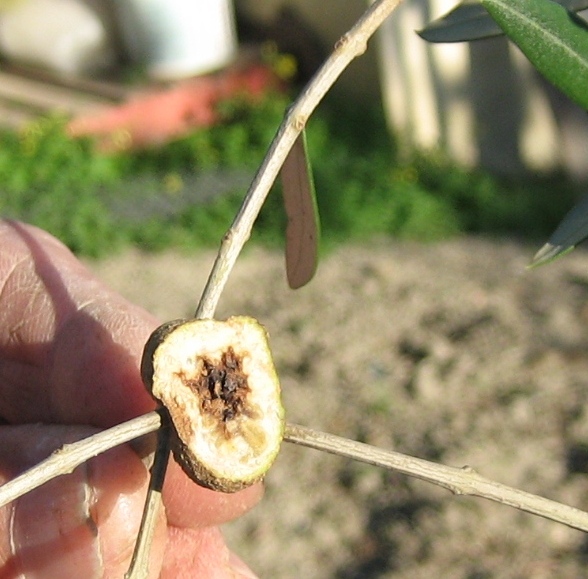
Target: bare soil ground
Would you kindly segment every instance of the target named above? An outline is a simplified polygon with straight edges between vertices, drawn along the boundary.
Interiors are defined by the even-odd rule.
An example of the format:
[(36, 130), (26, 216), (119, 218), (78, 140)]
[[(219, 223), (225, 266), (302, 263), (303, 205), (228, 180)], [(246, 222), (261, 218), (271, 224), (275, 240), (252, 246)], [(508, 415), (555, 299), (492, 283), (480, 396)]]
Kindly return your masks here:
[[(323, 259), (314, 282), (295, 293), (286, 288), (282, 255), (256, 248), (241, 257), (218, 312), (219, 318), (238, 313), (256, 316), (268, 329), (281, 380), (288, 420), (380, 446), (455, 466), (470, 465), (487, 477), (588, 510), (588, 254), (578, 250), (558, 262), (531, 272), (524, 268), (536, 249), (511, 242), (468, 238), (434, 245), (389, 242), (359, 247), (343, 247)], [(562, 579), (588, 576), (588, 535), (489, 501), (453, 495), (430, 484), (286, 443), (268, 476), (266, 498), (253, 512), (224, 529), (228, 541), (262, 578), (270, 579), (449, 578)], [(212, 252), (191, 256), (171, 252), (148, 256), (135, 251), (90, 266), (111, 285), (164, 320), (192, 314), (214, 257)]]

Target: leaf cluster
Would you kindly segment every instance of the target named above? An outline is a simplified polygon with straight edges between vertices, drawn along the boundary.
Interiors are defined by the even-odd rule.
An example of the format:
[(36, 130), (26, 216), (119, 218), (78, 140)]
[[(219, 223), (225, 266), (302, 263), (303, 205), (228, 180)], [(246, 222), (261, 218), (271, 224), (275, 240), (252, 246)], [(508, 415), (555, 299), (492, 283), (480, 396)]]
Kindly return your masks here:
[[(431, 42), (456, 42), (481, 39), (503, 33), (518, 46), (537, 70), (571, 99), (584, 109), (588, 109), (588, 26), (586, 21), (578, 12), (588, 8), (588, 0), (533, 0), (463, 0), (458, 6), (441, 18), (433, 22), (419, 33), (423, 38)], [(584, 199), (568, 213), (548, 241), (535, 256), (534, 265), (540, 265), (568, 252), (588, 237), (588, 204)]]

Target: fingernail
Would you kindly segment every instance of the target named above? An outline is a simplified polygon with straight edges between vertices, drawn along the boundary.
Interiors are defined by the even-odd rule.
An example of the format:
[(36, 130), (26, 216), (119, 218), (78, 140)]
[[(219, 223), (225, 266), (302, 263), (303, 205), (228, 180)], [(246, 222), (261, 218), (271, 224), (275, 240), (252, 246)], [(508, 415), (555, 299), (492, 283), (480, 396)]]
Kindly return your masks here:
[(93, 502), (92, 490), (88, 482), (88, 471), (85, 464), (72, 473), (52, 480), (35, 490), (19, 498), (13, 507), (10, 531), (11, 545), (15, 566), (26, 579), (42, 578), (46, 579), (68, 577), (77, 577), (92, 578), (102, 576), (102, 566), (96, 526), (91, 514), (91, 506)]
[(231, 552), (229, 556), (229, 566), (234, 575), (235, 579), (258, 579), (258, 576), (237, 556)]

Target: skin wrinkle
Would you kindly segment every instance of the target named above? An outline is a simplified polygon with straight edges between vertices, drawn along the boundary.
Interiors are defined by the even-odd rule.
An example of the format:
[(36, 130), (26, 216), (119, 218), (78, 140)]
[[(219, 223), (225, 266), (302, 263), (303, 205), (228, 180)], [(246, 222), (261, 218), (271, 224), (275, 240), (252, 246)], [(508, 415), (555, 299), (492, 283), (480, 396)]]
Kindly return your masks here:
[[(0, 359), (0, 377), (3, 383), (2, 391), (12, 393), (12, 398), (3, 396), (2, 414), (7, 415), (6, 405), (15, 409), (14, 413), (18, 414), (18, 408), (25, 406), (33, 409), (46, 408), (49, 402), (48, 389), (38, 388), (35, 384), (46, 382), (47, 378), (43, 370), (43, 366), (46, 362), (50, 353), (50, 330), (51, 322), (43, 319), (38, 312), (43, 311), (46, 300), (41, 286), (35, 283), (30, 290), (22, 293), (29, 297), (22, 314), (15, 323), (11, 320), (6, 331), (7, 339), (0, 347), (2, 355)], [(46, 335), (47, 339), (41, 339), (35, 343), (30, 343), (27, 333), (27, 327), (33, 326), (38, 329), (40, 336)], [(6, 382), (21, 383), (22, 387), (16, 388), (8, 386)], [(18, 400), (13, 399), (16, 394)], [(29, 387), (24, 386), (29, 383)]]
[[(61, 273), (55, 266), (53, 262), (48, 256), (47, 250), (38, 241), (22, 224), (15, 222), (11, 222), (10, 225), (16, 232), (28, 250), (28, 254), (24, 259), (32, 259), (33, 267), (38, 280), (45, 288), (46, 294), (52, 302), (55, 320), (55, 331), (57, 331), (77, 309), (75, 302), (72, 297), (70, 289), (65, 284)], [(64, 245), (59, 248), (67, 251)]]
[[(52, 260), (38, 241), (22, 224), (16, 223), (9, 224), (16, 232), (28, 250), (22, 261), (32, 260), (33, 265), (30, 275), (34, 277), (34, 282), (28, 288), (26, 294), (34, 293), (25, 307), (25, 311), (32, 307), (39, 308), (39, 304), (34, 304), (34, 296), (45, 295), (45, 299), (50, 300), (53, 313), (53, 321), (48, 322), (49, 326), (39, 334), (46, 337), (46, 348), (36, 348), (31, 353), (29, 360), (31, 366), (41, 366), (45, 365), (50, 368), (55, 366), (55, 348), (59, 342), (59, 336), (65, 332), (70, 324), (75, 324), (82, 317), (86, 315), (86, 311), (95, 300), (91, 298), (82, 303), (78, 306), (72, 296), (72, 292), (76, 289), (81, 290), (87, 279), (82, 279), (79, 286), (70, 288), (64, 283), (62, 274), (55, 266)], [(44, 418), (59, 421), (59, 391), (51, 385), (51, 374), (41, 377), (47, 384), (46, 388), (40, 389), (35, 386), (30, 387), (35, 389), (34, 400), (24, 392), (20, 393), (21, 399), (12, 403), (17, 407), (22, 407), (24, 400), (28, 399), (34, 403), (33, 409), (40, 404), (46, 405), (43, 411)], [(39, 395), (42, 391), (46, 396), (46, 400), (39, 400)], [(29, 318), (26, 323), (30, 328), (33, 321)], [(47, 410), (52, 411), (51, 416), (47, 417)], [(60, 249), (69, 252), (63, 245)], [(24, 294), (22, 287), (18, 295)], [(39, 332), (39, 325), (34, 329)], [(32, 420), (36, 419), (33, 413)], [(98, 287), (97, 283), (92, 282)]]
[[(22, 314), (16, 322), (8, 328), (8, 339), (7, 346), (14, 346), (26, 343), (26, 339), (22, 339), (21, 331), (27, 324), (36, 326), (41, 329), (46, 325), (46, 330), (40, 331), (40, 335), (45, 334), (50, 335), (51, 330), (50, 326), (52, 322), (43, 320), (43, 316), (38, 313), (43, 310), (43, 302), (47, 299), (43, 292), (42, 287), (38, 284), (34, 284), (29, 288), (25, 288), (14, 290), (19, 293), (26, 293), (29, 297), (28, 303), (24, 306)], [(41, 360), (36, 360), (39, 356), (37, 351), (37, 356), (31, 354), (30, 364), (34, 366), (41, 366)], [(42, 350), (42, 342), (39, 342), (39, 350)]]
[[(21, 264), (26, 263), (26, 258), (22, 258), (13, 265), (4, 279), (0, 281), (1, 285), (0, 290), (0, 304), (11, 301), (10, 294), (19, 295), (18, 281), (14, 290), (10, 287), (14, 277), (21, 274), (19, 268)], [(23, 318), (20, 316), (17, 323), (8, 329), (8, 336), (9, 338), (15, 334), (17, 329), (23, 325)], [(1, 314), (0, 319), (2, 319)]]
[(22, 320), (14, 326), (11, 326), (8, 330), (8, 337), (7, 344), (16, 346), (20, 345), (24, 343), (21, 337), (19, 331), (24, 327), (24, 323)]
[[(34, 412), (39, 411), (43, 412), (49, 405), (49, 389), (38, 388), (34, 385), (42, 381), (47, 381), (47, 377), (43, 368), (50, 354), (50, 342), (46, 340), (31, 344), (26, 333), (26, 326), (33, 324), (38, 328), (44, 326), (42, 319), (37, 319), (37, 315), (29, 315), (25, 313), (16, 326), (12, 326), (8, 331), (8, 340), (0, 349), (2, 353), (0, 360), (0, 378), (3, 384), (0, 391), (2, 414), (12, 421), (16, 421), (21, 408), (30, 408)], [(39, 289), (35, 289), (35, 293), (25, 307), (25, 312), (39, 307)], [(35, 421), (40, 417), (30, 416)], [(9, 395), (2, 395), (5, 391)]]
[[(15, 262), (11, 264), (10, 269), (6, 272), (6, 276), (0, 280), (0, 304), (5, 298), (6, 287), (14, 274), (22, 264), (26, 264), (27, 260), (27, 256), (24, 256)], [(0, 265), (0, 272), (4, 267)]]
[[(0, 320), (6, 320), (6, 331), (8, 335), (3, 348), (3, 356), (10, 356), (11, 350), (19, 352), (19, 360), (23, 358), (23, 351), (29, 351), (30, 355), (27, 361), (32, 365), (40, 365), (39, 356), (42, 348), (38, 349), (29, 344), (27, 348), (21, 348), (17, 350), (16, 346), (27, 342), (27, 337), (21, 337), (21, 329), (34, 322), (35, 317), (39, 316), (38, 312), (47, 312), (44, 303), (48, 298), (41, 281), (36, 275), (30, 264), (30, 254), (28, 253), (12, 264), (7, 275), (1, 281), (0, 304), (18, 302), (26, 300), (25, 304), (19, 308), (19, 317), (15, 320), (10, 319), (10, 311), (5, 311), (3, 316), (0, 308)], [(37, 324), (36, 329), (40, 334), (50, 338), (52, 324), (50, 320), (39, 318), (41, 327)]]
[[(20, 315), (17, 320), (9, 319), (9, 314), (1, 305), (5, 303), (9, 303), (17, 297), (29, 296), (31, 292), (24, 289), (22, 280), (27, 258), (23, 257), (11, 264), (8, 274), (0, 281), (0, 322), (5, 329), (5, 336), (0, 344), (2, 355), (0, 359), (0, 377), (4, 386), (0, 391), (0, 406), (3, 416), (7, 417), (11, 413), (6, 411), (7, 407), (14, 406), (3, 393), (7, 392), (11, 393), (16, 389), (10, 385), (19, 382), (23, 376), (34, 370), (26, 366), (37, 367), (36, 358), (31, 347), (26, 344), (27, 340), (20, 331), (25, 327), (26, 314)], [(32, 303), (40, 293), (38, 284), (31, 287), (33, 294), (25, 306), (25, 311), (33, 310)], [(20, 392), (23, 399), (35, 403), (25, 390)], [(14, 355), (17, 355), (17, 360), (11, 361)], [(29, 350), (31, 355), (24, 356)]]

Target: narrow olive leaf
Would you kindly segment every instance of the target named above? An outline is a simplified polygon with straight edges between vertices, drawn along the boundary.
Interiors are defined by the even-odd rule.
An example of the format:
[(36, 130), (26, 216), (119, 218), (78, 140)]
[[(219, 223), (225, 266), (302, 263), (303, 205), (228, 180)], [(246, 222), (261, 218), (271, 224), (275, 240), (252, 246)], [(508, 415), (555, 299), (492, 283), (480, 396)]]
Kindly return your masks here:
[(296, 140), (281, 169), (282, 191), (287, 218), (286, 245), (286, 269), (289, 286), (293, 289), (297, 289), (308, 283), (316, 271), (318, 260), (318, 247), (320, 231), (319, 218), (311, 167), (308, 158), (305, 132), (303, 131)]
[(502, 30), (478, 0), (464, 0), (448, 13), (430, 23), (423, 29), (417, 32), (424, 40), (434, 43), (447, 43), (467, 41), (496, 36), (503, 34)]
[[(500, 35), (504, 33), (499, 25), (495, 22), (486, 9), (479, 0), (464, 0), (448, 13), (427, 25), (423, 30), (417, 32), (425, 41), (436, 43), (446, 43), (476, 40)], [(588, 0), (552, 0), (573, 12), (588, 8)]]
[(511, 40), (515, 42), (535, 67), (551, 82), (583, 108), (588, 108), (588, 28), (585, 22), (562, 6), (550, 0), (536, 0), (532, 2), (525, 0), (482, 0), (482, 3)]
[(550, 262), (566, 254), (583, 241), (588, 238), (588, 196), (586, 196), (566, 215), (547, 242), (537, 253), (531, 262), (530, 267), (536, 267)]

